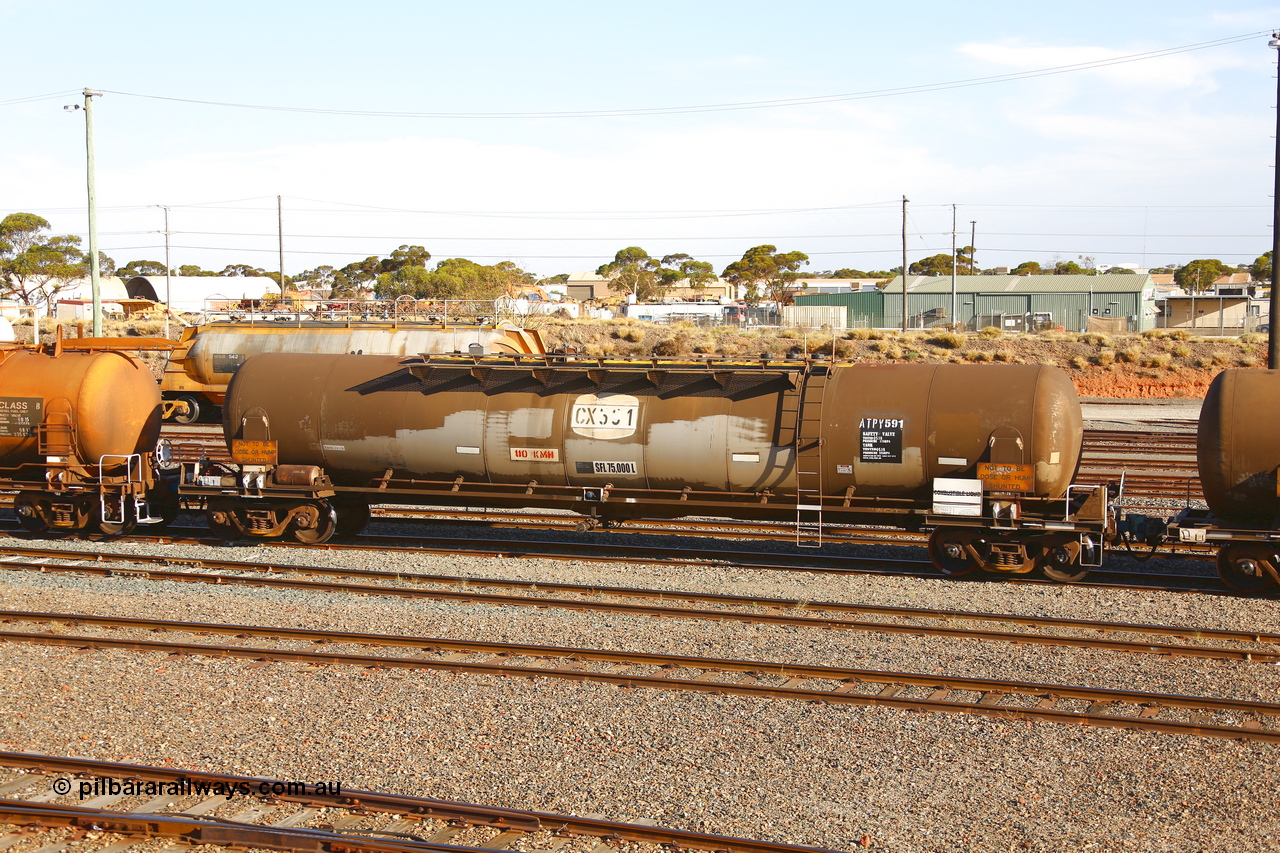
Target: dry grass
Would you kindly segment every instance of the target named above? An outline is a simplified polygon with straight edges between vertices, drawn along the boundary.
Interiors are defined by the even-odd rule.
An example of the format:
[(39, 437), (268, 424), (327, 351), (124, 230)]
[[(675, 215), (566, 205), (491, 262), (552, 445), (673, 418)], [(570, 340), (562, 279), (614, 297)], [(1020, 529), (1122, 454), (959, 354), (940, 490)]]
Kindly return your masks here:
[(1100, 348), (1105, 347), (1114, 347), (1114, 340), (1107, 334), (1090, 332), (1079, 335), (1077, 339), (1079, 342), (1095, 346)]
[(936, 334), (929, 338), (929, 342), (941, 348), (952, 350), (961, 348), (966, 342), (966, 336), (958, 333), (948, 331)]

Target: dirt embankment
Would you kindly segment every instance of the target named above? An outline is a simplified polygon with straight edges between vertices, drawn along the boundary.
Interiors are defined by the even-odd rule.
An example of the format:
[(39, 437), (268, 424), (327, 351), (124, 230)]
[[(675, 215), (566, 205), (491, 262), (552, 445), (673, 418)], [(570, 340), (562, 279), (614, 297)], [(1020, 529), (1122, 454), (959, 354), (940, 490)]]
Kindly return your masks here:
[(783, 357), (792, 352), (820, 352), (854, 362), (1050, 364), (1068, 372), (1081, 396), (1120, 398), (1203, 398), (1212, 379), (1224, 368), (1265, 368), (1268, 343), (1266, 335), (1251, 334), (1238, 338), (1203, 338), (1178, 330), (1154, 330), (1142, 334), (1116, 335), (1048, 332), (1041, 334), (1003, 334), (993, 328), (976, 333), (937, 331), (900, 333), (895, 331), (862, 329), (836, 333), (777, 329), (700, 328), (688, 323), (662, 325), (630, 320), (547, 322), (539, 329), (549, 347), (564, 347), (587, 355), (625, 357), (717, 355), (727, 357)]
[[(591, 356), (632, 357), (710, 355), (741, 359), (782, 358), (796, 352), (822, 353), (843, 360), (868, 363), (979, 363), (1050, 364), (1068, 372), (1081, 396), (1138, 399), (1203, 398), (1212, 379), (1224, 368), (1265, 368), (1269, 341), (1265, 334), (1248, 334), (1238, 338), (1203, 338), (1178, 330), (1122, 335), (1058, 333), (1004, 334), (993, 328), (970, 334), (936, 330), (901, 333), (896, 331), (862, 329), (833, 332), (727, 327), (701, 328), (687, 322), (665, 325), (628, 319), (601, 321), (543, 319), (534, 323), (549, 348), (569, 350)], [(110, 336), (160, 336), (163, 324), (152, 319), (108, 322), (103, 331)], [(164, 354), (153, 353), (143, 356), (157, 373), (163, 367)], [(44, 340), (52, 340), (52, 326), (42, 326)], [(169, 333), (176, 338), (181, 330), (174, 324)], [(19, 329), (20, 339), (30, 331)], [(75, 336), (73, 324), (66, 333)]]

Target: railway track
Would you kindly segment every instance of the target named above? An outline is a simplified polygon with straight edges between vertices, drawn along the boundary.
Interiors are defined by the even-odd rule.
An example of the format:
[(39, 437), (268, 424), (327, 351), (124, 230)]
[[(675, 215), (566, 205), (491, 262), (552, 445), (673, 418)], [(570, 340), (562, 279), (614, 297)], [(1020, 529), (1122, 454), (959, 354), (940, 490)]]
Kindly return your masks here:
[[(0, 558), (0, 570), (139, 578), (155, 580), (439, 600), (495, 606), (554, 608), (652, 617), (741, 622), (811, 628), (931, 636), (1186, 657), (1267, 662), (1280, 661), (1280, 633), (1226, 630), (950, 610), (773, 598), (415, 573), (253, 563), (224, 560), (182, 561), (182, 568), (121, 568), (120, 563), (135, 564), (144, 560), (132, 555), (114, 555), (89, 562), (52, 551), (25, 548), (19, 553), (46, 558), (40, 562), (18, 562), (16, 553)], [(1218, 646), (1186, 645), (1154, 642), (1152, 637), (1218, 641)], [(1048, 634), (964, 626), (973, 623), (1048, 629)], [(356, 579), (366, 582), (301, 580), (298, 576)], [(838, 618), (828, 614), (854, 614), (877, 617), (875, 621)], [(704, 606), (695, 608), (671, 606), (672, 600)], [(509, 590), (523, 594), (484, 592), (485, 588)], [(164, 558), (152, 557), (144, 561), (168, 565)], [(1084, 635), (1066, 636), (1064, 631), (1074, 631)], [(1137, 639), (1117, 639), (1118, 634)]]
[[(837, 574), (901, 575), (943, 577), (928, 560), (858, 556), (832, 553), (819, 554), (719, 548), (696, 550), (687, 545), (667, 547), (635, 542), (559, 541), (549, 539), (484, 541), (472, 536), (363, 536), (311, 546), (284, 540), (254, 541), (254, 547), (446, 555), (464, 554), (473, 557), (545, 559), (640, 565), (719, 567), (747, 570)], [(1098, 588), (1218, 594), (1233, 594), (1215, 576), (1100, 569), (1073, 585)], [(227, 544), (201, 528), (170, 528), (161, 531), (109, 538), (113, 541), (157, 544), (222, 546)], [(1053, 586), (1057, 583), (1031, 575), (1000, 576), (996, 582)], [(14, 528), (0, 530), (0, 536), (7, 535), (16, 542), (31, 539), (31, 535)], [(966, 580), (980, 584), (985, 576), (978, 575)]]
[[(821, 853), (818, 848), (727, 837), (642, 823), (502, 808), (342, 787), (337, 794), (312, 782), (299, 784), (284, 780), (13, 752), (0, 752), (0, 806), (0, 824), (15, 828), (0, 834), (0, 849), (21, 843), (24, 849), (56, 853), (76, 837), (95, 840), (96, 853), (155, 850), (159, 840), (167, 850), (273, 850), (291, 853), (408, 853), (469, 850), (567, 850), (605, 853), (621, 843), (636, 851), (681, 850), (732, 853)], [(126, 784), (145, 793), (123, 793)]]
[[(94, 650), (115, 649), (242, 659), (264, 664), (291, 662), (312, 666), (335, 665), (462, 672), (503, 677), (545, 678), (609, 684), (624, 688), (648, 688), (877, 707), (1162, 732), (1172, 734), (1280, 743), (1280, 703), (1153, 693), (1030, 682), (800, 664), (423, 637), (70, 614), (0, 611), (0, 621), (21, 626), (51, 625), (51, 631), (0, 630), (0, 641)], [(196, 641), (209, 633), (260, 641), (250, 646)], [(119, 636), (128, 631), (139, 634), (185, 633), (191, 640), (160, 640)], [(68, 634), (64, 627), (112, 629), (110, 633)], [(374, 651), (346, 652), (320, 650), (331, 645), (355, 646)], [(390, 652), (407, 647), (415, 653), (404, 657)]]

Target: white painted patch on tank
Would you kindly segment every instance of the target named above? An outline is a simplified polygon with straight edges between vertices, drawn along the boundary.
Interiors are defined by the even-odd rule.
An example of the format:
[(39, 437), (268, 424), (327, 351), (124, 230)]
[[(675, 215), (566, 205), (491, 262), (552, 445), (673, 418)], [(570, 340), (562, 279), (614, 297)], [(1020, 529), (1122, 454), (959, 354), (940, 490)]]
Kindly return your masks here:
[[(721, 490), (752, 488), (762, 481), (772, 479), (767, 474), (777, 469), (777, 459), (770, 435), (770, 425), (763, 420), (736, 416), (713, 416), (701, 418), (649, 424), (646, 439), (646, 469), (651, 480), (661, 479), (694, 487)], [(735, 455), (742, 457), (756, 456), (755, 462), (735, 461), (730, 472), (730, 459)]]
[(388, 467), (423, 476), (450, 476), (460, 470), (475, 474), (483, 473), (483, 459), (482, 455), (462, 456), (456, 449), (461, 446), (480, 447), (482, 443), (484, 412), (477, 410), (450, 413), (440, 427), (429, 429), (399, 429), (394, 436), (374, 436), (357, 439), (343, 439), (345, 451), (325, 460), (338, 469), (380, 475)]
[[(1042, 483), (1052, 483), (1062, 476), (1062, 465), (1040, 460), (1035, 463), (1035, 482), (1037, 486)], [(1052, 453), (1051, 458), (1058, 457), (1059, 453)]]
[(555, 410), (550, 408), (521, 408), (508, 413), (490, 412), (488, 426), (489, 430), (501, 429), (501, 419), (506, 416), (506, 434), (513, 438), (526, 438), (545, 439), (552, 436)]
[(640, 422), (640, 400), (634, 396), (607, 392), (599, 394), (584, 394), (576, 398), (570, 408), (570, 425), (574, 433), (588, 438), (607, 440), (625, 438), (633, 436)]

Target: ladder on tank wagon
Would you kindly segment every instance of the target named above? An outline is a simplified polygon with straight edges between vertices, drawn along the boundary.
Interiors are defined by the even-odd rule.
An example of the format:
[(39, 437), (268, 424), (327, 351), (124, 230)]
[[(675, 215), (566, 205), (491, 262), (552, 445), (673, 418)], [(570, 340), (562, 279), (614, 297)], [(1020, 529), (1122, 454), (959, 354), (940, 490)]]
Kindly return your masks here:
[(822, 406), (830, 369), (824, 366), (811, 369), (803, 374), (797, 402), (794, 450), (796, 481), (796, 543), (797, 547), (821, 548), (823, 540), (822, 473)]

